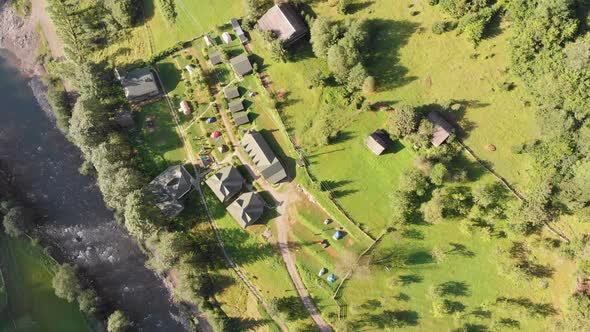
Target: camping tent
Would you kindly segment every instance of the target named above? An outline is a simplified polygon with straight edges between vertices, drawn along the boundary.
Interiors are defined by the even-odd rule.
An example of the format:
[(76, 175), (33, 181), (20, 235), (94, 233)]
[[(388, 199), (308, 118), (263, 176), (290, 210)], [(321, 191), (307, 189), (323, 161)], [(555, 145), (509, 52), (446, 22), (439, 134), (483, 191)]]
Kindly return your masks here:
[(334, 283), (336, 280), (336, 278), (334, 274), (330, 274), (327, 279), (329, 281), (327, 282)]
[(218, 120), (214, 117), (211, 117), (207, 119), (206, 122), (207, 124), (211, 124), (216, 122)]
[(334, 233), (333, 238), (335, 240), (339, 240), (343, 238), (344, 237), (344, 233), (338, 230)]
[(328, 271), (325, 267), (323, 268), (319, 271), (318, 276), (320, 276), (320, 277), (327, 273)]
[(219, 138), (221, 135), (222, 134), (218, 131), (216, 131), (212, 133), (211, 136), (213, 138)]

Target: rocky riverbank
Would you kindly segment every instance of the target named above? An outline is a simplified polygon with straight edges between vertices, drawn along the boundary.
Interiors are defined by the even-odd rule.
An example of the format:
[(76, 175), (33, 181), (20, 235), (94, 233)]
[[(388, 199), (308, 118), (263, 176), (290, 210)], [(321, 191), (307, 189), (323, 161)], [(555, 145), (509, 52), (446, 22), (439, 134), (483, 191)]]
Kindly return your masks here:
[(0, 48), (6, 49), (14, 55), (13, 60), (16, 67), (20, 68), (27, 76), (32, 76), (40, 73), (42, 69), (37, 62), (37, 52), (39, 40), (35, 25), (32, 21), (21, 18), (14, 10), (11, 6), (9, 0), (0, 0)]

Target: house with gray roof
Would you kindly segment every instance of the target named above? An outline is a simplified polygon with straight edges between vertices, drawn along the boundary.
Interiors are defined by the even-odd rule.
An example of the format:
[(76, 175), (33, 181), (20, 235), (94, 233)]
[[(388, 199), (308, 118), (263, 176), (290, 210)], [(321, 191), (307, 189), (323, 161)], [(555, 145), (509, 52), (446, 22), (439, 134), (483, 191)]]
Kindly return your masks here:
[(224, 94), (226, 99), (230, 100), (231, 99), (237, 98), (240, 96), (239, 91), (237, 86), (229, 86), (224, 89)]
[(162, 211), (164, 215), (170, 218), (176, 217), (184, 208), (182, 200), (192, 189), (192, 184), (193, 178), (182, 165), (174, 165), (176, 166), (171, 166), (149, 183), (146, 190), (154, 195), (156, 204)]
[(253, 68), (250, 62), (246, 53), (243, 53), (231, 59), (230, 58), (230, 63), (236, 75), (240, 78), (249, 73), (252, 72)]
[(265, 203), (257, 192), (248, 192), (241, 195), (231, 204), (227, 208), (227, 210), (234, 219), (244, 228), (253, 224), (261, 218), (264, 212)]
[(115, 76), (121, 83), (123, 87), (125, 95), (130, 102), (139, 102), (161, 96), (161, 93), (156, 82), (153, 74), (150, 68), (145, 67), (135, 69), (128, 72), (121, 70), (115, 70)]
[(272, 184), (276, 184), (285, 179), (287, 176), (286, 172), (279, 160), (261, 134), (254, 130), (250, 130), (243, 136), (241, 143), (245, 150), (253, 161), (257, 169), (268, 182)]
[(209, 60), (212, 65), (216, 65), (222, 63), (223, 61), (223, 57), (221, 53), (222, 52), (217, 51), (209, 55)]
[(235, 101), (231, 101), (228, 105), (228, 107), (231, 113), (235, 113), (244, 110), (244, 108), (243, 104), (241, 100), (233, 100)]
[(444, 143), (455, 129), (436, 111), (433, 111), (428, 114), (428, 119), (434, 126), (434, 130), (431, 142), (433, 146), (437, 147)]
[(235, 112), (237, 113), (233, 113), (232, 116), (236, 126), (238, 126), (246, 124), (250, 122), (250, 120), (247, 112)]
[(221, 202), (227, 202), (241, 191), (244, 185), (244, 179), (236, 168), (232, 166), (228, 166), (214, 172), (214, 174), (208, 178), (205, 182)]
[(259, 20), (257, 24), (260, 29), (266, 31), (271, 31), (275, 37), (287, 44), (293, 43), (304, 36), (309, 31), (304, 21), (291, 5), (284, 3), (282, 4), (277, 4), (267, 11)]

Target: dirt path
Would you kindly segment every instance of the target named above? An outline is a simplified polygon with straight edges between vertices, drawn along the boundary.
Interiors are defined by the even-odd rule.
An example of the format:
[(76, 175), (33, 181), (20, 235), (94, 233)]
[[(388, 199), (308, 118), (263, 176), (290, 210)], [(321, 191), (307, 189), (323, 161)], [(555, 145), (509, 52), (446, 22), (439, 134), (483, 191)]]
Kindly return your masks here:
[(220, 111), (224, 125), (232, 143), (234, 146), (235, 154), (246, 167), (254, 180), (260, 185), (262, 189), (270, 193), (275, 200), (276, 210), (279, 216), (277, 219), (278, 243), (281, 255), (286, 266), (291, 279), (306, 309), (315, 323), (322, 332), (327, 332), (332, 331), (329, 324), (324, 321), (312, 300), (299, 274), (294, 260), (290, 252), (288, 237), (290, 227), (287, 212), (290, 203), (295, 201), (299, 198), (294, 183), (285, 183), (281, 185), (282, 192), (271, 185), (262, 178), (256, 175), (249, 159), (242, 152), (239, 148), (239, 142), (233, 133), (230, 122), (226, 113), (222, 111)]
[(47, 40), (50, 51), (54, 58), (59, 59), (64, 58), (65, 56), (63, 45), (57, 34), (55, 27), (53, 23), (46, 10), (46, 0), (31, 0), (32, 9), (31, 12), (30, 22), (35, 28), (38, 24), (41, 26), (46, 40)]

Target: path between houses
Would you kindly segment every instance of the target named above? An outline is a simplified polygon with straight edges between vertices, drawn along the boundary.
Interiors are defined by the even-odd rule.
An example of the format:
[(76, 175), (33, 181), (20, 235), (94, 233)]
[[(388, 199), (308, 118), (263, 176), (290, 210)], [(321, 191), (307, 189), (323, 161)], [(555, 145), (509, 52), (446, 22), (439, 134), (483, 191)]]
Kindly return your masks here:
[(287, 210), (289, 203), (297, 199), (297, 192), (293, 183), (285, 183), (281, 186), (286, 190), (280, 192), (274, 187), (269, 184), (263, 179), (255, 174), (254, 169), (249, 159), (242, 152), (239, 148), (239, 142), (231, 129), (231, 124), (225, 111), (219, 110), (226, 130), (234, 147), (234, 153), (240, 160), (255, 181), (260, 185), (262, 189), (270, 193), (275, 200), (276, 210), (279, 216), (277, 219), (278, 243), (281, 255), (286, 266), (291, 279), (301, 300), (315, 323), (322, 332), (327, 332), (332, 331), (329, 325), (324, 321), (312, 300), (299, 274), (293, 258), (290, 252), (288, 237), (290, 226), (287, 214)]

